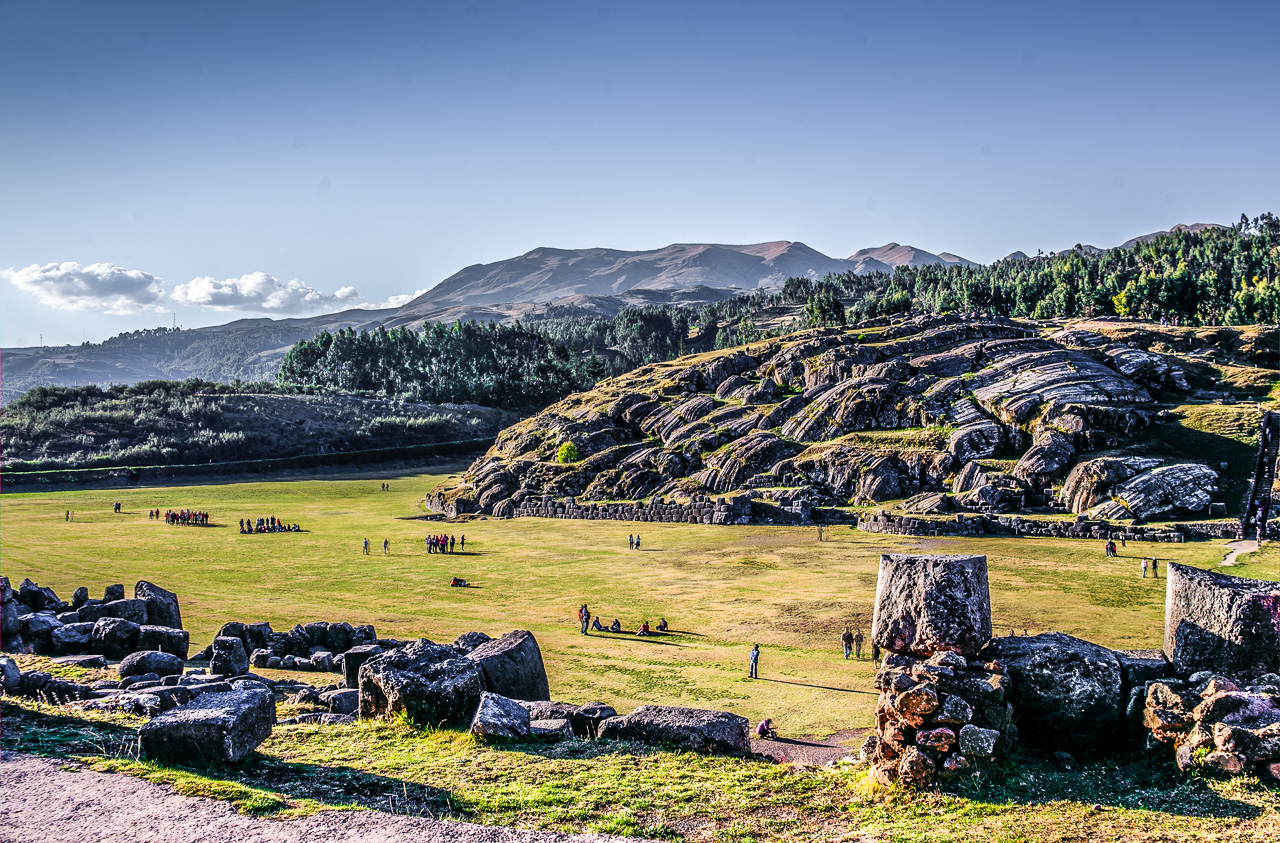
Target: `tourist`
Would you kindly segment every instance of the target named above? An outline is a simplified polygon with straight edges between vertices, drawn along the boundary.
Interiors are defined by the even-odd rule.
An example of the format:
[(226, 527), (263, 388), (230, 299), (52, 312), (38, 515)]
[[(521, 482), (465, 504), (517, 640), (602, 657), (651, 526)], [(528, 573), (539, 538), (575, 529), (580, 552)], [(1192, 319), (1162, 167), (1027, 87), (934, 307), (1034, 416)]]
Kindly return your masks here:
[(609, 630), (600, 622), (598, 615), (593, 621), (591, 628), (592, 630), (597, 631), (605, 632)]
[(456, 539), (452, 535), (449, 538), (449, 552), (453, 554)]
[(646, 636), (650, 635), (650, 627), (648, 622), (646, 619), (641, 625), (636, 634), (639, 636)]
[(384, 555), (389, 555), (389, 540), (385, 538), (382, 544), (382, 548)]
[(1141, 562), (1142, 578), (1147, 578), (1148, 568), (1149, 563), (1147, 557), (1143, 557)]
[(1151, 572), (1153, 578), (1158, 578), (1157, 564), (1157, 560), (1154, 556), (1151, 559)]
[(772, 727), (771, 718), (766, 718), (760, 722), (756, 728), (756, 734), (759, 739), (777, 739), (776, 730)]
[(1126, 547), (1126, 539), (1124, 535), (1122, 534), (1120, 542), (1121, 549), (1122, 548)]
[(366, 537), (363, 541), (363, 555), (370, 555), (370, 542)]
[(656, 631), (664, 633), (668, 631), (668, 626), (667, 622), (664, 617), (660, 619), (656, 627)]
[[(872, 651), (871, 656), (874, 663), (878, 664), (880, 660), (880, 652), (878, 643), (873, 636), (872, 643)], [(1012, 629), (1011, 634), (1012, 636)]]
[(629, 550), (634, 550), (635, 544), (634, 535), (629, 533), (628, 540), (628, 544)]
[(844, 657), (847, 661), (851, 657), (854, 641), (854, 637), (849, 627), (847, 625), (841, 637), (841, 642), (843, 647)]
[(70, 510), (68, 509), (65, 514), (65, 521), (69, 522), (70, 520)]
[(856, 658), (860, 660), (862, 647), (864, 640), (863, 634), (860, 629), (859, 629), (854, 637), (854, 641)]
[(582, 604), (579, 615), (582, 635), (587, 635), (589, 631), (589, 622), (592, 617), (586, 604)]
[(460, 536), (459, 547), (459, 551), (465, 551), (465, 534)]
[(758, 666), (760, 651), (758, 642), (753, 647), (750, 653), (749, 670), (749, 678), (754, 679), (758, 678)]
[(615, 618), (612, 622), (608, 630), (613, 633), (622, 633), (622, 628), (619, 619)]

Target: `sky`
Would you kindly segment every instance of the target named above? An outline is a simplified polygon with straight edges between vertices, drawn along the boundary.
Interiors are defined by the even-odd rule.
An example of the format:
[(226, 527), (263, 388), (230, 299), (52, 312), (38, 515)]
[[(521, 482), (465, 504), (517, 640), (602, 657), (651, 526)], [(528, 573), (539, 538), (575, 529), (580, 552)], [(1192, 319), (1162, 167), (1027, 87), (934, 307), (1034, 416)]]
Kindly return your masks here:
[(1083, 242), (1104, 247), (1182, 222), (1230, 222), (1280, 208), (1280, 5), (1270, 0), (1215, 4), (1174, 2), (766, 2), (762, 0), (610, 2), (81, 2), (2, 0), (0, 9), (0, 346), (80, 343), (146, 327), (211, 325), (246, 316), (294, 316), (402, 302), (468, 265), (502, 260), (541, 246), (651, 249), (677, 242), (745, 243), (797, 239), (835, 258), (892, 241), (989, 262), (1015, 250), (1048, 252)]

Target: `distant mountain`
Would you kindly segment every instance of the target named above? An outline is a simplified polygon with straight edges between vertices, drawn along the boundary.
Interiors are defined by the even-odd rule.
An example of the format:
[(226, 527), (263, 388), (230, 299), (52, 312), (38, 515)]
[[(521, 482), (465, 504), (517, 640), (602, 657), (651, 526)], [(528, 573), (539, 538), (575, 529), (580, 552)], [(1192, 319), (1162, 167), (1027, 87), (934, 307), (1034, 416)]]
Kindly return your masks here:
[(853, 271), (859, 274), (886, 271), (904, 263), (916, 266), (932, 263), (975, 265), (950, 253), (934, 254), (894, 243), (878, 249), (864, 249), (848, 260), (833, 259), (800, 242), (774, 241), (752, 245), (674, 244), (657, 250), (627, 251), (597, 248), (574, 250), (539, 248), (513, 259), (467, 267), (402, 307), (395, 320), (411, 323), (443, 308), (527, 302), (544, 303), (576, 296), (623, 296), (644, 291), (662, 292), (671, 296), (692, 288), (738, 292), (781, 285), (788, 277), (821, 278), (829, 274)]
[[(888, 271), (899, 266), (919, 267), (934, 264), (974, 266), (978, 264), (953, 254), (946, 252), (935, 254), (910, 246), (892, 242), (880, 247), (863, 249), (853, 254), (848, 260), (855, 263), (864, 263), (868, 268), (858, 274), (866, 274), (873, 271)], [(875, 264), (887, 267), (888, 270), (879, 269)]]
[(128, 384), (154, 379), (185, 379), (192, 376), (220, 382), (272, 380), (284, 355), (293, 344), (325, 330), (333, 331), (343, 327), (372, 328), (382, 324), (396, 311), (355, 309), (313, 317), (280, 319), (254, 318), (237, 320), (223, 325), (173, 331), (165, 328), (121, 334), (102, 343), (44, 347), (7, 348), (0, 351), (2, 366), (0, 403), (6, 403), (32, 387), (41, 385)]
[(1208, 229), (1223, 228), (1224, 226), (1212, 223), (1197, 223), (1189, 225), (1181, 224), (1173, 226), (1171, 230), (1160, 231), (1136, 237), (1125, 242), (1118, 248), (1129, 249), (1138, 245), (1175, 232), (1185, 232), (1198, 233)]

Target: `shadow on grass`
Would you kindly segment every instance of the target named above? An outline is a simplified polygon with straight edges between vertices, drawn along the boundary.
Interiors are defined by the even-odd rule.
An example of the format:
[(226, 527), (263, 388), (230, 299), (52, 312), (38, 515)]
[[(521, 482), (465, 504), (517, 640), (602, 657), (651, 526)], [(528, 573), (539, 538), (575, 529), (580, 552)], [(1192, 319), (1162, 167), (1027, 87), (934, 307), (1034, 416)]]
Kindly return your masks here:
[[(346, 766), (287, 762), (253, 752), (241, 765), (187, 766), (149, 762), (134, 769), (170, 781), (185, 795), (226, 797), (226, 791), (201, 780), (232, 783), (266, 792), (268, 800), (251, 800), (240, 808), (256, 814), (271, 814), (290, 807), (288, 801), (309, 800), (323, 807), (360, 807), (381, 812), (435, 818), (458, 815), (457, 802), (449, 791), (402, 780), (373, 774)], [(126, 773), (138, 762), (137, 730), (117, 724), (78, 717), (73, 714), (50, 714), (0, 702), (0, 717), (4, 720), (3, 745), (4, 750), (54, 757), (88, 756), (105, 758), (112, 769)]]
[(1035, 806), (1058, 801), (1072, 801), (1102, 808), (1139, 809), (1189, 817), (1255, 819), (1264, 813), (1264, 808), (1216, 793), (1207, 780), (1179, 773), (1170, 758), (1141, 757), (1136, 753), (1119, 761), (1109, 760), (1081, 763), (1068, 770), (1039, 757), (1025, 756), (1006, 760), (1004, 768), (992, 775), (966, 781), (947, 788), (947, 792), (960, 797), (995, 805), (1018, 805)]
[(605, 638), (617, 640), (628, 640), (641, 643), (665, 646), (672, 646), (680, 648), (687, 646), (674, 641), (665, 641), (657, 640), (653, 634), (642, 636), (632, 632), (621, 631), (616, 633), (598, 630), (591, 630), (590, 635), (601, 638)]
[(764, 677), (758, 677), (757, 681), (771, 682), (818, 689), (849, 693), (869, 695), (877, 695), (878, 692), (828, 686)]

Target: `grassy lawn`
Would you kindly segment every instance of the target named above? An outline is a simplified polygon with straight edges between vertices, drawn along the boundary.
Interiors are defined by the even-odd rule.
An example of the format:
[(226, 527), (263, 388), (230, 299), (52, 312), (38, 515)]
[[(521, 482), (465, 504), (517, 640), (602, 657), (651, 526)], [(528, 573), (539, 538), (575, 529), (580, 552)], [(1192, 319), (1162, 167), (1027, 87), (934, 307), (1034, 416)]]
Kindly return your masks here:
[[(762, 526), (726, 527), (516, 519), (442, 525), (418, 520), (421, 497), (458, 464), (415, 475), (16, 494), (0, 497), (0, 568), (15, 584), (27, 576), (69, 598), (74, 588), (149, 579), (177, 592), (196, 647), (228, 620), (269, 620), (278, 629), (313, 620), (375, 623), (381, 635), (449, 641), (464, 631), (533, 630), (542, 646), (554, 699), (602, 700), (624, 712), (644, 702), (724, 708), (754, 719), (773, 716), (784, 736), (849, 736), (871, 725), (875, 701), (870, 662), (843, 660), (837, 639), (846, 623), (868, 630), (880, 552), (987, 553), (997, 632), (1059, 630), (1118, 648), (1158, 647), (1162, 634), (1165, 580), (1140, 579), (1141, 555), (1215, 568), (1226, 552), (1219, 542), (1128, 546), (1116, 560), (1104, 557), (1100, 543), (1028, 538), (929, 539), (882, 536), (832, 528), (820, 544), (813, 529)], [(96, 758), (95, 764), (169, 782), (180, 790), (231, 799), (244, 810), (282, 816), (332, 805), (454, 816), (482, 822), (706, 840), (831, 839), (1274, 839), (1279, 833), (1276, 792), (1252, 783), (1210, 783), (1178, 776), (1166, 765), (1097, 765), (1069, 773), (1031, 761), (990, 775), (956, 793), (915, 796), (868, 793), (861, 769), (808, 770), (603, 744), (486, 746), (458, 733), (418, 731), (400, 723), (280, 727), (245, 768), (208, 773), (153, 766), (130, 757), (136, 722), (5, 703), (5, 748)], [(607, 621), (617, 616), (628, 629), (665, 615), (674, 633), (653, 639), (577, 633), (576, 608), (583, 601)], [(153, 507), (207, 509), (217, 527), (177, 529), (146, 518)], [(236, 520), (263, 514), (302, 524), (302, 534), (238, 535)], [(427, 555), (421, 538), (434, 530), (467, 535), (466, 554)], [(1277, 547), (1267, 546), (1228, 572), (1276, 579)], [(761, 681), (745, 679), (747, 650), (754, 641), (762, 645)], [(643, 551), (628, 551), (626, 534), (639, 530)], [(456, 574), (479, 587), (455, 590), (446, 584)], [(366, 536), (375, 550), (366, 558), (359, 549)]]

